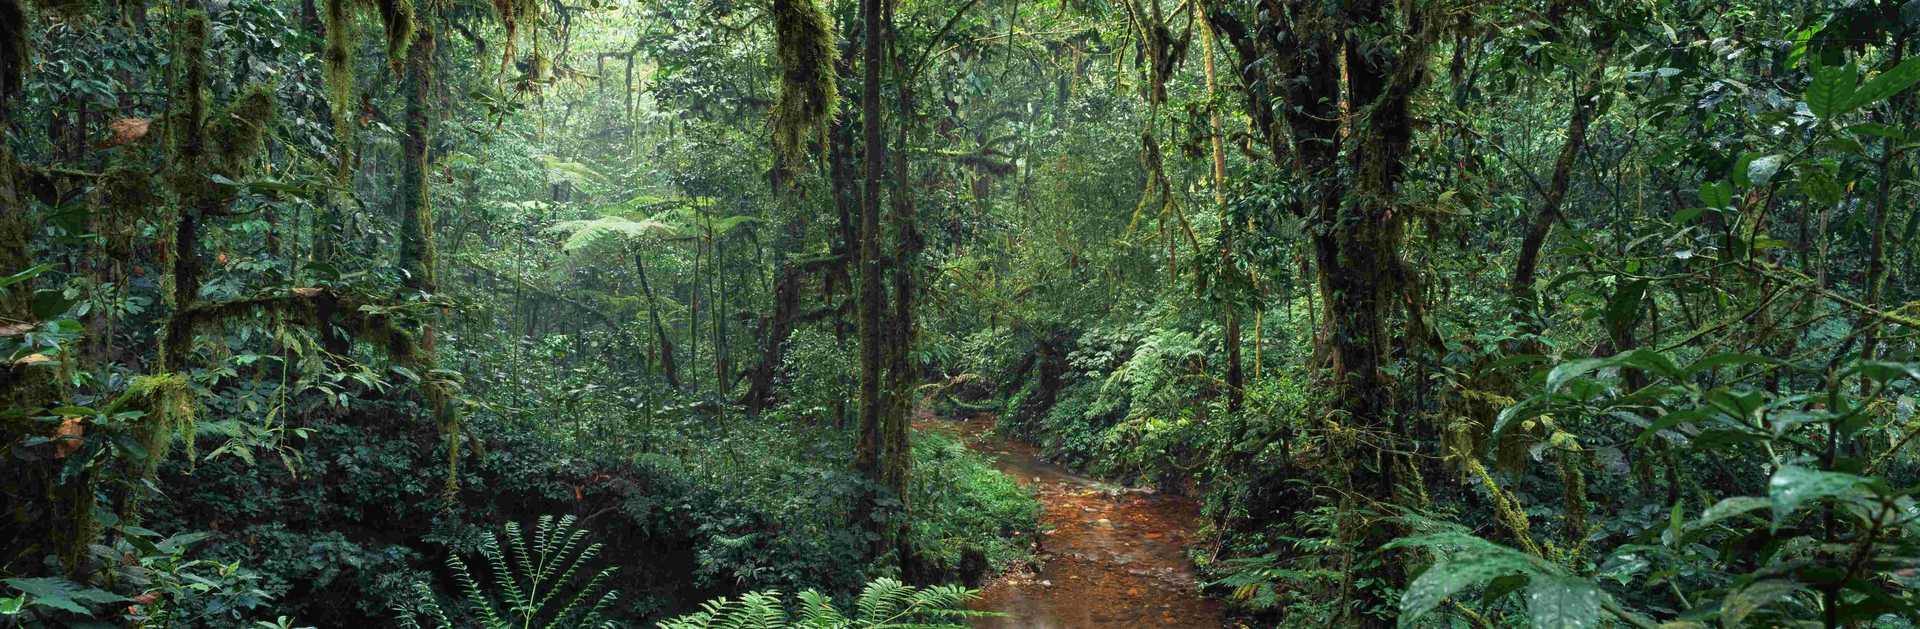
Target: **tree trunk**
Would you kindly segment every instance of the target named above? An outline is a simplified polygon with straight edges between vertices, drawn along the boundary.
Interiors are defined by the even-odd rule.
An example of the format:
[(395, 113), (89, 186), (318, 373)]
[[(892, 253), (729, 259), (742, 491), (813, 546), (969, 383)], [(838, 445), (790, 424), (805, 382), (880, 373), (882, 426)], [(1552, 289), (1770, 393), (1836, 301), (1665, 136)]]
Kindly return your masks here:
[[(791, 255), (804, 245), (807, 221), (804, 207), (797, 203), (787, 203), (787, 216), (774, 247), (774, 256), (778, 277), (774, 286), (773, 303), (774, 311), (765, 324), (759, 363), (752, 372), (746, 402), (750, 413), (759, 414), (773, 399), (773, 382), (775, 374), (780, 370), (799, 300), (804, 278), (802, 270), (792, 262)], [(796, 195), (798, 191), (775, 191), (783, 196)]]
[(642, 254), (634, 253), (634, 260), (639, 281), (647, 303), (648, 315), (654, 331), (654, 337), (660, 348), (660, 367), (670, 386), (677, 389), (681, 387), (674, 361), (674, 348), (660, 317), (655, 293), (651, 287)]
[[(1226, 174), (1223, 128), (1220, 113), (1216, 110), (1209, 112), (1209, 124), (1211, 140), (1213, 179), (1213, 194), (1217, 209), (1221, 215), (1224, 238), (1223, 256), (1234, 256), (1238, 226), (1233, 225), (1227, 207), (1224, 187)], [(1225, 307), (1224, 343), (1228, 361), (1226, 378), (1229, 412), (1240, 412), (1244, 396), (1244, 376), (1241, 346), (1242, 334), (1239, 308), (1230, 300)], [(1211, 29), (1203, 25), (1200, 29), (1203, 46), (1203, 65), (1207, 95), (1211, 98), (1216, 92), (1216, 77), (1214, 61), (1214, 38)], [(1201, 5), (1196, 2), (1193, 9), (1197, 16), (1204, 17)]]
[(1539, 253), (1554, 223), (1560, 220), (1562, 206), (1570, 184), (1571, 171), (1576, 164), (1586, 141), (1587, 131), (1597, 110), (1599, 87), (1607, 65), (1607, 56), (1604, 50), (1575, 95), (1565, 140), (1555, 163), (1547, 189), (1543, 191), (1540, 205), (1532, 219), (1519, 251), (1509, 288), (1516, 302), (1516, 317), (1527, 318), (1522, 314), (1530, 309), (1534, 299), (1533, 286), (1537, 272)]
[[(403, 90), (406, 103), (399, 196), (401, 225), (399, 260), (403, 287), (410, 293), (407, 298), (432, 297), (437, 290), (433, 233), (434, 218), (429, 200), (429, 149), (433, 132), (430, 108), (433, 72), (434, 33), (423, 17), (406, 57)], [(424, 397), (440, 430), (446, 439), (447, 465), (444, 493), (451, 500), (458, 485), (458, 462), (460, 455), (460, 418), (452, 396), (452, 384), (433, 372), (437, 364), (435, 314), (420, 321), (419, 356)]]
[[(1424, 81), (1432, 35), (1422, 14), (1395, 15), (1396, 8), (1380, 0), (1365, 0), (1332, 7), (1294, 3), (1299, 11), (1320, 14), (1326, 19), (1295, 20), (1274, 9), (1260, 12), (1251, 26), (1216, 3), (1208, 8), (1208, 19), (1238, 54), (1250, 112), (1277, 162), (1290, 159), (1302, 179), (1310, 184), (1292, 210), (1308, 222), (1327, 320), (1332, 380), (1342, 424), (1352, 429), (1338, 456), (1348, 464), (1341, 486), (1342, 510), (1355, 515), (1345, 534), (1357, 552), (1370, 553), (1392, 539), (1393, 531), (1376, 516), (1393, 500), (1396, 436), (1392, 422), (1393, 383), (1389, 376), (1389, 327), (1403, 238), (1401, 220), (1407, 213), (1392, 206), (1413, 136), (1408, 102)], [(1381, 595), (1403, 580), (1397, 565), (1379, 556), (1371, 569), (1351, 574), (1349, 584), (1365, 579), (1377, 583), (1369, 589), (1348, 588), (1344, 610), (1346, 624), (1383, 625), (1384, 621), (1361, 610), (1393, 608)], [(1276, 108), (1266, 92), (1276, 90), (1284, 107)], [(1363, 41), (1349, 39), (1362, 32), (1379, 39)]]
[(869, 484), (854, 513), (855, 524), (866, 530), (873, 542), (869, 550), (871, 557), (882, 557), (892, 546), (897, 529), (884, 524), (896, 518), (884, 512), (882, 500), (896, 500), (904, 494), (904, 474), (895, 474), (898, 462), (893, 460), (894, 446), (891, 442), (888, 402), (883, 396), (884, 347), (888, 331), (884, 324), (883, 268), (880, 258), (880, 196), (882, 192), (885, 154), (880, 85), (886, 22), (880, 0), (861, 0), (860, 9), (863, 26), (863, 90), (861, 107), (864, 145), (864, 174), (859, 241), (860, 296), (858, 306), (858, 334), (860, 342), (859, 432), (855, 461), (856, 470)]
[(908, 154), (912, 138), (914, 90), (900, 59), (891, 6), (886, 17), (888, 42), (892, 49), (897, 91), (898, 135), (892, 157), (894, 187), (890, 194), (896, 243), (892, 270), (894, 311), (888, 342), (888, 395), (891, 399), (883, 428), (886, 466), (885, 473), (886, 483), (900, 502), (897, 530), (894, 534), (904, 578), (911, 583), (925, 582), (930, 575), (919, 574), (917, 558), (906, 533), (906, 523), (912, 508), (906, 490), (910, 469), (910, 420), (915, 402), (912, 390), (917, 378), (910, 360), (916, 333), (913, 303), (915, 290), (914, 263), (923, 245), (916, 223), (916, 209), (913, 199)]

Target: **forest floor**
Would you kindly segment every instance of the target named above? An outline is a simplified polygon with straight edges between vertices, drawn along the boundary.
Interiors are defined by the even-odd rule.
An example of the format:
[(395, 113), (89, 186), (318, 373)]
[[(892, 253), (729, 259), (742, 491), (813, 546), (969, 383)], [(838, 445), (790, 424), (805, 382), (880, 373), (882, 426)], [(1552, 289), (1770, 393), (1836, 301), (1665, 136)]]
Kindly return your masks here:
[(1119, 487), (1075, 474), (1042, 460), (1034, 446), (994, 434), (994, 417), (982, 413), (967, 421), (945, 421), (923, 414), (914, 421), (919, 429), (961, 433), (970, 447), (991, 457), (997, 469), (1034, 491), (1043, 505), (1042, 530), (1034, 567), (1019, 565), (989, 581), (974, 608), (1007, 614), (1003, 617), (976, 620), (976, 628), (1075, 629), (1105, 627), (1162, 627), (1215, 628), (1223, 626), (1222, 605), (1202, 595), (1183, 547), (1199, 524), (1198, 504), (1187, 498)]

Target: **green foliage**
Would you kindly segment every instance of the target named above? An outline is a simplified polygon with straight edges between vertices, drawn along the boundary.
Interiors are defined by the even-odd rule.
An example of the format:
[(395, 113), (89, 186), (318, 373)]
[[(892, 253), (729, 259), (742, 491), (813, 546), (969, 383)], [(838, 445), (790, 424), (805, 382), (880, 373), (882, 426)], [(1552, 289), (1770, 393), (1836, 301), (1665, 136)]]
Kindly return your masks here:
[[(1370, 619), (1434, 625), (1890, 625), (1920, 617), (1912, 574), (1916, 420), (1916, 208), (1915, 2), (1325, 3), (1310, 15), (1269, 11), (1270, 2), (882, 2), (892, 27), (866, 34), (846, 1), (583, 2), (548, 16), (535, 0), (467, 4), (388, 0), (221, 0), (192, 11), (153, 3), (0, 0), (0, 236), (0, 395), (3, 600), (20, 624), (126, 620), (122, 598), (142, 600), (133, 622), (226, 627), (299, 618), (324, 626), (366, 626), (397, 602), (444, 627), (572, 600), (618, 589), (601, 619), (645, 623), (725, 592), (753, 592), (708, 610), (741, 622), (856, 624), (864, 609), (840, 606), (878, 575), (961, 577), (1031, 559), (1038, 503), (956, 439), (915, 435), (907, 522), (914, 571), (882, 561), (848, 518), (869, 487), (852, 469), (859, 281), (906, 278), (914, 325), (877, 339), (910, 363), (909, 391), (935, 415), (1005, 408), (1000, 427), (1075, 469), (1196, 499), (1206, 520), (1191, 553), (1208, 582), (1267, 626), (1342, 626)], [(874, 207), (915, 217), (879, 236), (877, 265), (858, 265), (863, 120), (883, 125), (890, 164)], [(517, 557), (585, 555), (585, 538), (532, 531), (500, 540), (488, 526), (552, 513), (591, 519), (608, 573), (518, 562)], [(488, 599), (478, 609), (416, 595), (437, 574)], [(452, 495), (421, 471), (473, 451)], [(435, 80), (430, 94), (392, 88), (405, 59)], [(769, 372), (772, 404), (742, 413), (740, 392)], [(870, 40), (888, 46), (883, 68), (835, 57)], [(841, 96), (868, 86), (884, 111), (841, 111)], [(888, 583), (875, 600), (910, 609), (906, 588)], [(208, 534), (191, 547), (139, 527)], [(422, 416), (471, 417), (428, 436)], [(386, 307), (364, 297), (422, 293), (432, 297)], [(407, 94), (432, 131), (404, 122)], [(441, 553), (486, 564), (442, 569)]]
[[(1772, 462), (1763, 497), (1701, 487), (1703, 510), (1693, 518), (1676, 505), (1665, 519), (1619, 523), (1624, 542), (1613, 548), (1600, 571), (1614, 584), (1627, 585), (1641, 578), (1685, 588), (1697, 606), (1688, 613), (1732, 624), (1781, 622), (1811, 613), (1813, 605), (1829, 605), (1843, 619), (1911, 613), (1899, 596), (1857, 576), (1896, 564), (1911, 543), (1903, 517), (1908, 498), (1880, 478), (1820, 467), (1824, 440), (1873, 430), (1874, 395), (1919, 384), (1912, 364), (1858, 362), (1833, 373), (1864, 378), (1860, 392), (1836, 383), (1823, 393), (1776, 393), (1754, 385), (1766, 373), (1795, 371), (1795, 365), (1752, 355), (1716, 354), (1685, 362), (1668, 353), (1642, 350), (1607, 358), (1569, 361), (1546, 371), (1540, 393), (1503, 411), (1496, 432), (1519, 425), (1589, 426), (1586, 430), (1615, 432), (1609, 424), (1622, 424), (1638, 443), (1664, 442), (1694, 460), (1724, 460), (1765, 453)], [(1403, 623), (1417, 618), (1469, 587), (1485, 587), (1482, 601), (1492, 604), (1515, 587), (1504, 579), (1518, 575), (1528, 580), (1527, 604), (1535, 622), (1566, 626), (1595, 626), (1604, 602), (1614, 599), (1606, 581), (1584, 577), (1555, 562), (1476, 537), (1465, 528), (1420, 520), (1413, 527), (1436, 530), (1402, 539), (1396, 545), (1434, 550), (1437, 560), (1402, 596)], [(1639, 369), (1651, 379), (1639, 388), (1622, 387), (1621, 369)], [(1637, 618), (1634, 611), (1608, 606), (1607, 613), (1620, 620)], [(1765, 549), (1743, 557), (1732, 555), (1755, 544)]]
[(811, 589), (798, 594), (797, 613), (790, 615), (782, 606), (778, 592), (751, 592), (736, 599), (718, 598), (702, 604), (701, 611), (660, 623), (660, 629), (875, 629), (888, 628), (911, 629), (964, 629), (964, 619), (994, 615), (966, 609), (966, 604), (978, 596), (977, 592), (958, 586), (911, 587), (891, 579), (882, 578), (868, 583), (855, 600), (852, 610), (843, 610), (835, 606), (829, 597)]
[[(482, 628), (501, 629), (539, 625), (549, 627), (612, 627), (616, 624), (603, 616), (618, 598), (618, 593), (606, 587), (618, 568), (606, 567), (596, 571), (588, 565), (599, 555), (603, 545), (587, 541), (588, 531), (575, 527), (576, 519), (570, 515), (556, 519), (549, 515), (541, 517), (531, 531), (523, 532), (516, 522), (505, 524), (505, 545), (490, 531), (484, 534), (478, 550), (492, 578), (477, 578), (458, 554), (449, 555), (448, 565), (463, 589), (467, 611)], [(420, 596), (418, 612), (426, 615), (435, 626), (450, 629), (454, 627), (426, 584), (415, 582), (414, 589)], [(415, 611), (395, 605), (402, 626), (420, 628)]]
[(659, 238), (676, 234), (673, 228), (652, 219), (634, 220), (617, 216), (611, 216), (594, 219), (565, 221), (550, 226), (549, 231), (567, 236), (561, 247), (563, 251), (573, 252), (585, 249), (602, 242), (613, 242), (621, 244), (638, 241), (644, 238)]
[(166, 537), (145, 528), (115, 524), (112, 546), (96, 545), (92, 550), (99, 565), (112, 567), (114, 590), (86, 585), (58, 577), (13, 578), (2, 581), (13, 596), (0, 596), (0, 619), (12, 618), (29, 626), (61, 626), (119, 618), (143, 626), (196, 626), (236, 624), (267, 607), (271, 596), (259, 587), (260, 575), (237, 564), (187, 558), (190, 546), (209, 536), (203, 532)]
[(94, 617), (92, 606), (126, 602), (131, 600), (101, 589), (85, 587), (64, 578), (33, 578), (7, 579), (3, 583), (20, 595), (8, 598), (0, 598), (0, 613), (10, 616), (20, 614), (35, 607), (78, 614), (87, 617)]
[[(1029, 540), (1039, 529), (1040, 504), (1029, 491), (995, 469), (960, 441), (935, 432), (916, 432), (912, 444), (914, 474), (910, 480), (911, 503), (918, 507), (914, 518), (909, 524), (909, 535), (915, 548), (933, 557), (944, 570), (966, 579), (979, 579), (983, 574), (965, 574), (969, 568), (999, 570), (1030, 558)], [(975, 567), (966, 566), (968, 553), (982, 555), (986, 564)]]
[[(1537, 626), (1572, 627), (1593, 627), (1599, 622), (1603, 594), (1596, 586), (1556, 565), (1525, 553), (1481, 539), (1466, 528), (1413, 518), (1406, 523), (1413, 529), (1428, 531), (1396, 540), (1393, 547), (1419, 548), (1431, 551), (1437, 558), (1435, 563), (1408, 585), (1402, 597), (1399, 621), (1402, 626), (1418, 626), (1418, 621), (1435, 608), (1467, 587), (1485, 586), (1511, 592), (1522, 581), (1527, 587), (1526, 598), (1531, 621)], [(1488, 585), (1510, 577), (1518, 578)]]

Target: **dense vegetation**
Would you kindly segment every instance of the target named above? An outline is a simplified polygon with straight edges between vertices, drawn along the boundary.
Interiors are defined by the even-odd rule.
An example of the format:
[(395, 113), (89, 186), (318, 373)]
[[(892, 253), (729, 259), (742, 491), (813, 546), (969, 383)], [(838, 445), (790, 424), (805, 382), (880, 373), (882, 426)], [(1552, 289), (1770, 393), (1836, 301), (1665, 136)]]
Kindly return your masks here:
[(1907, 626), (1919, 616), (1920, 251), (1920, 1), (1246, 0), (176, 0), (0, 0), (0, 623), (9, 626), (874, 626), (967, 623), (974, 589), (995, 573), (1040, 561), (1041, 504), (939, 421), (985, 414), (1059, 463), (1112, 481), (1196, 498), (1205, 520), (1188, 553), (1215, 595), (1247, 626)]

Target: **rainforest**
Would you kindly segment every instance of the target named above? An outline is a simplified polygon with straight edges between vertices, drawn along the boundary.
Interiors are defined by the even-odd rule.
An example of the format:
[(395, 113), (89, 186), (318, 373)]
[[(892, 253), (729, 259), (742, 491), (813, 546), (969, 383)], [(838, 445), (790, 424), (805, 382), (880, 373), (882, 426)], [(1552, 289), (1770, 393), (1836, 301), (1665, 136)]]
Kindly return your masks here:
[(1709, 627), (1913, 628), (1920, 612), (1920, 0), (0, 0), (0, 627), (869, 629), (1381, 627), (1705, 629)]

